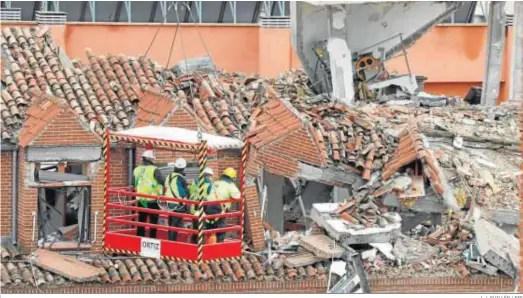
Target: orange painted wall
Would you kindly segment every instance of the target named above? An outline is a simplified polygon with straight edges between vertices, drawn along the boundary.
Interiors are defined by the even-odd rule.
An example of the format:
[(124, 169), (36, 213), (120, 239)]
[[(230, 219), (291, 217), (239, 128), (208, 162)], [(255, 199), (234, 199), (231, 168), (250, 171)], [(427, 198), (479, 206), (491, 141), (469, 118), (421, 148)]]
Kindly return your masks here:
[[(412, 46), (408, 50), (408, 56), (410, 67), (413, 73), (427, 77), (428, 79), (425, 85), (425, 91), (434, 93), (460, 96), (464, 97), (471, 86), (481, 86), (484, 74), (487, 33), (487, 26), (478, 25), (463, 25), (461, 26), (438, 26), (432, 29)], [(508, 27), (506, 34), (506, 41), (504, 51), (500, 88), (500, 98), (507, 99), (509, 90), (509, 79), (511, 51), (509, 46), (512, 39), (512, 27)], [(404, 57), (398, 57), (386, 63), (387, 69), (391, 72), (406, 73), (407, 69)]]
[[(292, 47), (290, 29), (266, 29), (253, 25), (233, 25), (203, 24), (198, 27), (187, 25), (181, 26), (172, 51), (169, 65), (173, 65), (184, 58), (183, 48), (188, 59), (206, 55), (205, 47), (198, 33), (200, 33), (212, 57), (218, 68), (247, 74), (258, 73), (264, 76), (273, 77), (286, 70), (300, 67), (300, 62)], [(426, 91), (437, 94), (445, 94), (463, 97), (471, 86), (481, 86), (484, 74), (485, 46), (487, 34), (487, 27), (482, 25), (443, 25), (435, 27), (408, 49), (410, 67), (415, 74), (429, 77), (424, 86)], [(69, 23), (64, 26), (53, 26), (51, 30), (56, 43), (65, 50), (70, 58), (77, 58), (86, 61), (85, 48), (91, 48), (95, 54), (123, 54), (131, 56), (139, 56), (144, 54), (151, 43), (156, 32), (159, 32), (147, 56), (164, 65), (168, 63), (169, 51), (176, 28), (174, 24), (160, 26), (156, 24), (131, 24)], [(512, 54), (509, 45), (512, 39), (512, 27), (507, 27), (506, 42), (501, 80), (500, 99), (507, 99), (509, 87), (509, 62)], [(386, 63), (389, 72), (397, 71), (405, 74), (407, 68), (403, 57), (398, 57)], [(16, 24), (3, 24), (3, 26), (12, 26)]]

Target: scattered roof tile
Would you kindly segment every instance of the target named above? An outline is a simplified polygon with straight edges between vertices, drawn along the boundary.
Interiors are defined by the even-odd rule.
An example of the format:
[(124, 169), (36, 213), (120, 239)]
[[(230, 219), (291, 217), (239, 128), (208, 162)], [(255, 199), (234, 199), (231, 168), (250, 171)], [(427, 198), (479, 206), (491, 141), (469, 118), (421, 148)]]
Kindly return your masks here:
[[(222, 283), (248, 281), (263, 281), (317, 279), (326, 279), (325, 265), (321, 262), (303, 267), (293, 268), (284, 267), (283, 262), (276, 261), (269, 265), (265, 257), (260, 257), (252, 255), (246, 255), (237, 260), (223, 260), (199, 265), (169, 260), (126, 257), (115, 259), (91, 259), (81, 258), (80, 260), (103, 270), (96, 281), (81, 283), (86, 284), (98, 283), (103, 284), (116, 284), (179, 283), (196, 283), (217, 282)], [(1, 277), (2, 287), (9, 287), (36, 286), (41, 287), (66, 286), (78, 283), (48, 271), (28, 261), (28, 256), (20, 255), (12, 258), (8, 251), (2, 248)], [(34, 277), (32, 273), (34, 268)]]
[(421, 161), (426, 176), (430, 181), (432, 186), (437, 193), (443, 196), (445, 191), (444, 185), (447, 183), (443, 171), (441, 170), (437, 161), (433, 156), (432, 152), (426, 145), (415, 121), (409, 121), (407, 127), (400, 136), (399, 144), (394, 154), (391, 159), (383, 168), (382, 179), (387, 180), (391, 178), (394, 173), (411, 163), (417, 160)]
[(39, 99), (34, 100), (33, 104), (27, 111), (27, 118), (23, 125), (20, 132), (19, 145), (23, 147), (28, 145), (59, 113), (61, 109), (63, 109), (64, 104), (59, 103), (57, 99), (40, 93), (40, 95), (35, 96)]

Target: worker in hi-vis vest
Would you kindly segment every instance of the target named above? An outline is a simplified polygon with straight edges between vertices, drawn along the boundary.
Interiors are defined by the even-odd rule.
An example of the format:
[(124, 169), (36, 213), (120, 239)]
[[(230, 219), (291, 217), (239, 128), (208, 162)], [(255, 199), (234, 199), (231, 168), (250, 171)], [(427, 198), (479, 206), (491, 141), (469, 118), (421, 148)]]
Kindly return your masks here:
[[(172, 197), (182, 199), (188, 199), (189, 194), (187, 182), (185, 178), (185, 170), (187, 165), (186, 161), (182, 158), (178, 158), (174, 164), (174, 170), (165, 180), (166, 197)], [(188, 213), (188, 209), (189, 207), (182, 203), (176, 202), (168, 202), (168, 210), (179, 213)], [(170, 227), (181, 227), (182, 217), (170, 216), (168, 221)], [(173, 231), (168, 231), (168, 239), (171, 241), (177, 241), (177, 232)]]
[[(211, 168), (208, 167), (204, 169), (203, 176), (203, 181), (204, 185), (203, 186), (205, 191), (204, 194), (204, 200), (208, 200), (208, 198), (211, 192), (213, 184), (213, 176), (214, 174)], [(198, 202), (199, 198), (199, 188), (198, 190), (199, 179), (194, 180), (189, 188), (190, 200)], [(189, 210), (190, 214), (195, 215), (199, 206), (192, 204)], [(198, 230), (198, 220), (194, 218), (192, 222), (193, 224), (193, 229)], [(196, 235), (192, 235), (191, 242), (196, 243)]]
[[(135, 192), (150, 195), (162, 195), (163, 191), (163, 186), (164, 180), (158, 167), (154, 164), (155, 158), (154, 150), (145, 150), (142, 156), (142, 164), (134, 169), (133, 176), (133, 181), (132, 183), (135, 188)], [(137, 207), (159, 210), (159, 206), (157, 200), (153, 198), (137, 197)], [(138, 221), (145, 224), (149, 218), (149, 224), (158, 224), (159, 215), (145, 212), (138, 212)], [(145, 237), (145, 227), (137, 227), (137, 236)], [(150, 238), (156, 238), (156, 229), (151, 227), (149, 235)]]
[[(226, 168), (224, 171), (220, 179), (213, 184), (213, 188), (209, 197), (210, 201), (230, 200), (228, 199), (240, 200), (241, 194), (234, 182), (236, 178), (236, 171), (232, 168)], [(213, 205), (208, 205), (204, 208), (206, 215), (222, 214), (228, 212), (231, 207), (231, 202)], [(213, 229), (225, 227), (225, 218), (218, 218), (206, 220), (205, 229)], [(225, 232), (216, 233), (216, 239), (218, 243), (223, 242), (225, 237)]]

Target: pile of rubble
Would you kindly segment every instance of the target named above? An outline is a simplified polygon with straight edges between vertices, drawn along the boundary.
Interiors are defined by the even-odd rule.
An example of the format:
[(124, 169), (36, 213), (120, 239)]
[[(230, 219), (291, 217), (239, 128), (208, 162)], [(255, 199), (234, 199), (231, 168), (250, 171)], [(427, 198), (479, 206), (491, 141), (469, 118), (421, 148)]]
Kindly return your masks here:
[[(518, 132), (517, 109), (509, 104), (488, 108), (473, 105), (456, 98), (437, 97), (422, 93), (415, 100), (419, 104), (400, 104), (396, 98), (382, 105), (380, 100), (362, 103), (351, 109), (332, 101), (325, 95), (315, 95), (309, 88), (306, 75), (300, 71), (290, 71), (270, 82), (281, 97), (287, 100), (318, 129), (325, 144), (331, 144), (327, 151), (334, 165), (337, 161), (360, 168), (365, 185), (353, 185), (345, 202), (314, 204), (309, 216), (332, 240), (353, 246), (361, 253), (367, 273), (372, 277), (386, 278), (436, 276), (467, 276), (476, 274), (505, 275), (515, 278), (517, 272), (519, 210), (518, 183), (521, 160), (516, 136)], [(420, 136), (412, 136), (413, 148), (402, 144), (405, 132), (414, 130)], [(358, 150), (351, 151), (350, 138), (361, 137)], [(394, 173), (385, 175), (387, 164), (395, 162)], [(354, 119), (372, 120), (369, 127), (366, 122), (356, 123)], [(418, 154), (407, 158), (409, 150), (414, 150)], [(375, 158), (379, 147), (382, 159)], [(377, 132), (376, 138), (369, 132)]]

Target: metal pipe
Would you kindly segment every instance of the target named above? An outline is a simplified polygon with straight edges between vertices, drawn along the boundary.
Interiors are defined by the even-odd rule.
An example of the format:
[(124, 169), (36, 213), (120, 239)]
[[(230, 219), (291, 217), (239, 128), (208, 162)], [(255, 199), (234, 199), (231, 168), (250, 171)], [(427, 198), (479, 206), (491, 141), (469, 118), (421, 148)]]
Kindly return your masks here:
[(18, 223), (18, 191), (17, 187), (18, 181), (18, 147), (13, 151), (12, 170), (11, 169), (12, 177), (12, 186), (11, 184), (12, 190), (12, 227), (11, 225), (12, 233), (12, 241), (15, 246), (18, 242), (18, 235), (17, 231)]
[(94, 244), (97, 240), (97, 227), (98, 215), (98, 211), (95, 211), (94, 228), (94, 238), (91, 243)]
[(134, 151), (136, 151), (132, 148), (129, 148), (128, 151), (128, 185), (132, 185), (134, 164)]
[(409, 76), (409, 81), (412, 85), (412, 74), (409, 62), (407, 53), (405, 47), (404, 43), (403, 42), (403, 37), (401, 32), (399, 35), (402, 47), (402, 51), (404, 55), (407, 68)]
[(34, 210), (32, 213), (32, 242), (34, 242), (35, 238), (35, 233), (36, 217), (36, 213)]
[[(150, 209), (146, 208), (129, 206), (121, 205), (113, 203), (107, 203), (106, 206), (107, 208), (128, 210), (147, 213), (152, 214), (166, 215), (170, 216), (186, 218), (191, 219), (197, 219), (199, 216), (188, 214), (169, 211)], [(223, 218), (236, 217), (242, 214), (239, 210), (235, 212), (221, 213), (220, 214), (208, 215), (203, 216), (203, 219), (210, 219)], [(114, 217), (109, 217), (112, 218)]]

